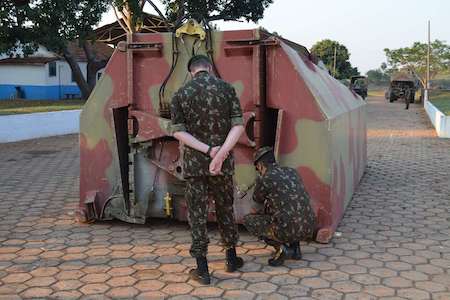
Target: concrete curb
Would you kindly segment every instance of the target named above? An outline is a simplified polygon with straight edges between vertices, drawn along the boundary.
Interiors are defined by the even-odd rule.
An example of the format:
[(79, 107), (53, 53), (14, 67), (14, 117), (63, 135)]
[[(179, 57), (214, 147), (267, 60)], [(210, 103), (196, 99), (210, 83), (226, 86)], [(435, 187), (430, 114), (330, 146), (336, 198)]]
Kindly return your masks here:
[(69, 134), (78, 133), (79, 131), (79, 119), (81, 110), (67, 110), (65, 111), (50, 112), (27, 114), (0, 116), (0, 143), (14, 142), (19, 141), (37, 138)]
[(425, 100), (424, 108), (431, 122), (435, 128), (438, 136), (442, 138), (450, 138), (450, 116), (445, 115), (430, 102), (427, 100)]

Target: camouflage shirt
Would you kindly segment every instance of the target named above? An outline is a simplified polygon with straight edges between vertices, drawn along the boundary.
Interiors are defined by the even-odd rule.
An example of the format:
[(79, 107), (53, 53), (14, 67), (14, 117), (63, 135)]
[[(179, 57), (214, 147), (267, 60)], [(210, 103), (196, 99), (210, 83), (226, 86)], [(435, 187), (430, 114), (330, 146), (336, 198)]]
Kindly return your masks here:
[[(229, 132), (234, 125), (243, 125), (242, 113), (239, 100), (233, 87), (229, 84), (209, 74), (208, 72), (203, 71), (196, 74), (192, 80), (187, 83), (174, 94), (171, 104), (172, 132), (182, 131), (186, 131), (200, 141), (211, 146), (218, 146), (224, 143)], [(184, 148), (184, 177), (207, 176), (211, 175), (209, 171), (209, 166), (211, 159), (208, 155), (186, 146)], [(233, 175), (234, 171), (234, 161), (231, 154), (223, 163), (222, 170), (222, 175)]]
[(276, 164), (268, 165), (267, 172), (262, 176), (258, 176), (253, 197), (254, 201), (260, 203), (264, 203), (266, 212), (272, 216), (272, 223), (277, 224), (280, 229), (287, 228), (291, 228), (295, 231), (294, 234), (308, 238), (312, 237), (315, 227), (315, 216), (310, 204), (310, 198), (304, 187), (303, 182), (297, 173), (295, 169), (287, 167), (282, 167)]

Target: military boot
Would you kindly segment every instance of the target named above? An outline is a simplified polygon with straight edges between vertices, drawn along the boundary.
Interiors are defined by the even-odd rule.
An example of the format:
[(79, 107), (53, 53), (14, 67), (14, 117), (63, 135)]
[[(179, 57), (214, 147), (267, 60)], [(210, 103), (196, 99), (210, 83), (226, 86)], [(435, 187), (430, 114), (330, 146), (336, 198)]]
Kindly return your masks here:
[(276, 250), (273, 256), (273, 257), (268, 260), (268, 264), (271, 266), (282, 266), (286, 258), (287, 252), (286, 247), (283, 245), (279, 245), (275, 247), (275, 251)]
[(205, 285), (209, 285), (211, 281), (209, 272), (207, 259), (204, 257), (198, 257), (197, 259), (196, 257), (197, 264), (197, 268), (189, 271), (190, 278), (200, 283)]
[(302, 255), (300, 247), (300, 243), (297, 241), (295, 242), (289, 243), (287, 247), (287, 257), (294, 260), (300, 260), (302, 259)]
[(235, 247), (231, 247), (233, 248), (228, 248), (226, 251), (226, 261), (225, 268), (226, 272), (233, 272), (240, 268), (244, 265), (243, 259), (237, 256)]

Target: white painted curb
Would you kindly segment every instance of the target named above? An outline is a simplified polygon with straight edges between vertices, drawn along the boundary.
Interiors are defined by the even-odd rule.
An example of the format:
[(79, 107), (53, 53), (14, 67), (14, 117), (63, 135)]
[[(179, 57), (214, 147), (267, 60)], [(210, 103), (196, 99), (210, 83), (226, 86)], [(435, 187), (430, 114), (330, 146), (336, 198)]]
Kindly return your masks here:
[(425, 100), (424, 108), (427, 113), (429, 118), (436, 130), (438, 136), (442, 138), (450, 138), (450, 116), (445, 115), (439, 110), (430, 102), (427, 100)]
[(37, 138), (47, 137), (68, 134), (79, 133), (79, 121), (81, 110), (67, 110), (65, 111), (48, 112), (40, 113), (24, 114), (0, 116), (0, 143), (12, 142)]

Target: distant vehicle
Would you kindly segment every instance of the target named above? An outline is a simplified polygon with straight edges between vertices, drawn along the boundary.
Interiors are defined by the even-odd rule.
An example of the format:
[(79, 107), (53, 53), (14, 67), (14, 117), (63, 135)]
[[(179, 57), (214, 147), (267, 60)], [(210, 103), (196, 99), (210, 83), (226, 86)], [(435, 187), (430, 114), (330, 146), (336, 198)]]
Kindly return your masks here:
[(415, 99), (415, 95), (418, 86), (416, 77), (412, 73), (408, 72), (399, 72), (392, 75), (391, 78), (389, 87), (385, 94), (385, 98), (391, 103), (399, 99), (404, 98), (406, 105), (406, 109), (408, 109), (410, 103), (414, 103)]
[(364, 99), (367, 97), (368, 85), (368, 81), (367, 77), (363, 76), (352, 76), (350, 80), (350, 89), (359, 95)]

